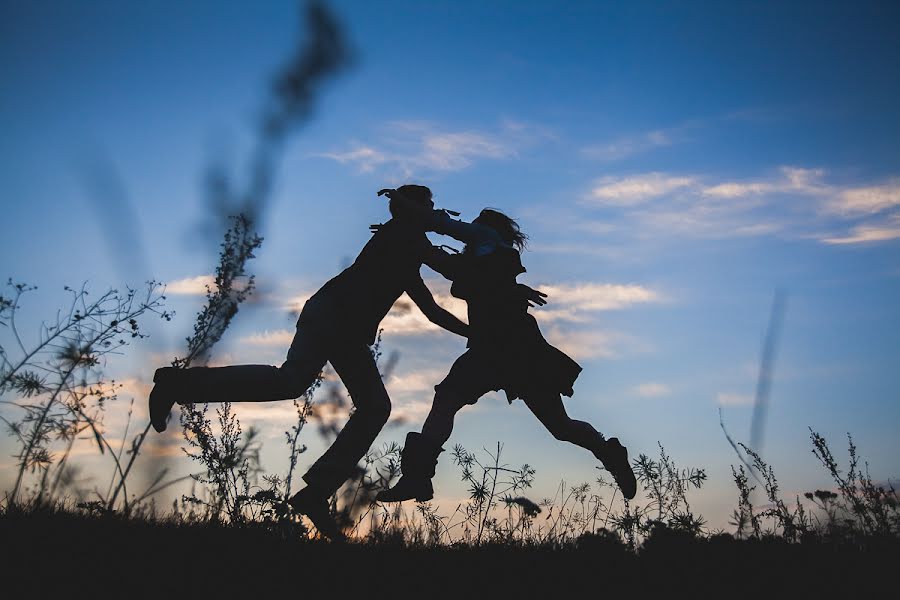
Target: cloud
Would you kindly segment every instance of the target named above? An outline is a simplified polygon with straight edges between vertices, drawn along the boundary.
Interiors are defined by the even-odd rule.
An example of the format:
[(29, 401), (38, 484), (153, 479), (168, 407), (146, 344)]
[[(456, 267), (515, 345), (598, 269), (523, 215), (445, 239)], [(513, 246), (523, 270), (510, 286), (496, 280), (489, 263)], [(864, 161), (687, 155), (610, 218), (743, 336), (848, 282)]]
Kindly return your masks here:
[[(297, 409), (292, 401), (286, 399), (285, 401), (267, 402), (251, 402), (233, 403), (232, 408), (239, 418), (251, 421), (258, 421), (275, 424), (279, 424), (278, 427), (283, 427), (287, 424), (297, 422), (298, 418)], [(319, 399), (320, 395), (316, 395), (316, 399)]]
[(834, 198), (826, 204), (826, 210), (834, 214), (854, 216), (865, 216), (900, 207), (900, 182), (893, 181), (887, 184), (872, 186), (850, 188), (843, 190)]
[(616, 356), (614, 337), (608, 333), (600, 331), (581, 330), (577, 331), (565, 330), (558, 328), (552, 328), (546, 333), (549, 342), (574, 359), (611, 358)]
[(865, 224), (856, 226), (851, 229), (849, 235), (833, 237), (824, 237), (820, 238), (822, 242), (832, 245), (838, 245), (867, 243), (891, 240), (900, 238), (900, 215), (893, 215), (886, 223), (880, 224)]
[(673, 176), (654, 172), (645, 174), (617, 178), (613, 177), (604, 177), (597, 180), (586, 199), (587, 203), (626, 206), (638, 204), (650, 199), (665, 195), (677, 190), (693, 186), (696, 182), (695, 177), (683, 176)]
[(391, 424), (397, 425), (409, 423), (423, 423), (431, 409), (432, 403), (430, 396), (428, 400), (410, 400), (395, 402), (392, 408), (390, 420)]
[(472, 131), (464, 132), (436, 132), (423, 135), (422, 140), (423, 155), (420, 160), (423, 164), (436, 170), (454, 171), (463, 169), (471, 165), (473, 160), (480, 158), (503, 159), (514, 155), (515, 151), (504, 142), (496, 137)]
[(829, 191), (827, 187), (819, 182), (825, 173), (823, 169), (808, 169), (786, 166), (779, 168), (780, 177), (770, 180), (735, 182), (725, 182), (703, 187), (699, 192), (705, 196), (724, 198), (739, 198), (756, 195), (774, 193), (820, 194)]
[[(175, 280), (166, 284), (166, 294), (174, 295), (203, 296), (207, 295), (207, 287), (213, 290), (216, 290), (215, 276), (211, 274), (207, 274)], [(243, 286), (247, 279), (246, 277), (241, 277), (235, 280), (235, 288), (239, 289)], [(250, 301), (258, 301), (261, 295), (259, 288), (259, 282), (257, 282), (257, 293), (252, 296)]]
[(534, 286), (548, 295), (548, 304), (544, 307), (532, 309), (531, 313), (539, 322), (548, 323), (561, 321), (578, 322), (585, 322), (591, 319), (594, 312), (625, 309), (640, 304), (661, 302), (664, 298), (660, 292), (640, 285), (632, 284), (606, 284), (588, 283), (538, 285)]
[[(894, 178), (882, 183), (848, 186), (827, 182), (824, 169), (781, 166), (769, 177), (737, 181), (733, 180), (716, 181), (707, 176), (653, 172), (620, 177), (608, 176), (594, 182), (586, 194), (582, 205), (620, 209), (621, 215), (614, 219), (620, 231), (628, 231), (640, 238), (664, 239), (673, 236), (715, 239), (779, 234), (800, 239), (813, 239), (832, 245), (864, 243), (897, 239), (900, 226), (900, 182)], [(592, 215), (584, 215), (584, 222), (593, 222)], [(869, 222), (859, 223), (861, 217), (869, 217)], [(607, 214), (605, 223), (612, 220)]]
[(404, 178), (424, 172), (447, 172), (464, 170), (480, 160), (504, 160), (516, 157), (521, 150), (553, 135), (544, 129), (524, 123), (506, 120), (496, 131), (481, 131), (473, 129), (451, 130), (426, 121), (395, 121), (386, 124), (378, 144), (355, 141), (345, 150), (321, 153), (314, 155), (346, 164), (356, 165), (360, 172), (371, 172), (381, 167), (394, 171), (396, 176)]
[(198, 295), (205, 296), (207, 292), (207, 286), (214, 289), (215, 283), (215, 277), (212, 275), (200, 275), (198, 276), (185, 278), (176, 280), (171, 282), (166, 285), (166, 293), (176, 295)]
[(686, 237), (717, 239), (726, 238), (749, 237), (772, 234), (784, 230), (785, 224), (776, 221), (770, 214), (766, 216), (755, 214), (747, 207), (708, 206), (702, 203), (689, 203), (669, 208), (636, 211), (627, 216), (635, 223), (634, 229), (643, 237), (659, 238), (666, 235), (675, 235)]
[(635, 305), (662, 301), (663, 297), (658, 291), (636, 284), (611, 284), (587, 282), (583, 283), (538, 285), (538, 289), (548, 294), (549, 308), (560, 304), (565, 310), (578, 311), (603, 311), (624, 309)]
[(426, 393), (429, 397), (433, 392), (434, 386), (442, 380), (447, 374), (449, 367), (437, 369), (425, 369), (401, 375), (391, 375), (386, 382), (386, 387), (391, 395), (410, 394), (417, 394)]
[(295, 334), (295, 330), (281, 329), (272, 331), (266, 330), (262, 332), (244, 336), (240, 339), (240, 343), (261, 346), (270, 346), (289, 347)]
[[(394, 304), (388, 314), (381, 322), (381, 326), (387, 335), (413, 335), (439, 333), (442, 329), (430, 322), (405, 293)], [(467, 305), (463, 300), (441, 293), (433, 293), (436, 303), (465, 322), (467, 318)], [(433, 290), (434, 286), (428, 286)]]
[(290, 314), (297, 315), (301, 312), (306, 302), (310, 299), (314, 292), (303, 292), (292, 296), (284, 303), (284, 307)]
[(603, 161), (614, 161), (657, 148), (669, 146), (674, 143), (672, 130), (658, 129), (639, 134), (620, 137), (608, 143), (585, 146), (580, 152), (585, 158)]
[(356, 163), (361, 172), (371, 172), (378, 166), (391, 160), (389, 156), (373, 148), (361, 144), (355, 143), (353, 149), (342, 152), (323, 153), (318, 156), (320, 156), (334, 160), (343, 164), (348, 163)]
[[(639, 305), (663, 302), (665, 298), (661, 292), (639, 284), (616, 284), (589, 282), (540, 285), (534, 286), (550, 295), (548, 306), (533, 309), (531, 313), (543, 326), (550, 326), (547, 336), (552, 343), (574, 358), (582, 359), (615, 357), (627, 352), (644, 350), (644, 344), (624, 334), (599, 330), (592, 322), (596, 314), (604, 311), (623, 310)], [(439, 327), (430, 322), (407, 296), (403, 294), (380, 324), (386, 336), (427, 337), (442, 331)], [(433, 386), (446, 375), (446, 368), (392, 376), (386, 383), (391, 395), (424, 394), (430, 398)], [(293, 329), (267, 330), (242, 337), (239, 343), (258, 346), (289, 347), (294, 335)], [(467, 306), (464, 301), (449, 295), (447, 281), (430, 280), (426, 283), (433, 291), (436, 302), (462, 320), (467, 320)], [(577, 324), (577, 330), (571, 329), (571, 324)], [(298, 298), (309, 297), (301, 294)]]
[(721, 406), (752, 406), (754, 403), (754, 399), (752, 395), (727, 392), (721, 392), (716, 395), (716, 403)]
[(632, 389), (633, 393), (641, 397), (649, 398), (666, 396), (671, 393), (671, 389), (667, 386), (663, 384), (654, 382), (648, 382), (637, 385)]
[(650, 346), (642, 340), (621, 332), (604, 330), (597, 327), (588, 327), (582, 326), (574, 329), (556, 325), (549, 328), (545, 332), (547, 340), (553, 345), (571, 357), (577, 360), (584, 360), (602, 358), (610, 359), (633, 353), (639, 353), (651, 350)]
[(588, 145), (581, 150), (581, 155), (588, 159), (603, 161), (615, 161), (660, 148), (668, 147), (687, 140), (691, 131), (705, 128), (710, 125), (722, 121), (747, 120), (755, 118), (757, 114), (748, 111), (744, 111), (703, 118), (688, 119), (669, 127), (655, 129), (623, 136), (616, 138), (609, 142)]
[(702, 190), (703, 195), (725, 198), (734, 198), (763, 193), (773, 190), (770, 184), (756, 182), (746, 183), (741, 183), (730, 182), (713, 185)]

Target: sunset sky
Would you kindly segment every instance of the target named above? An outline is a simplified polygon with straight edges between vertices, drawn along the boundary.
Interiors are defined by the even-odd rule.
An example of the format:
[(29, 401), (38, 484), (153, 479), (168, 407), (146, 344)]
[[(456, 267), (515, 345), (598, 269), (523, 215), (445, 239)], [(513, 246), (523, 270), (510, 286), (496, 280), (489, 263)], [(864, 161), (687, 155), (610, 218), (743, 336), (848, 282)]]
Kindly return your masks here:
[[(292, 309), (353, 259), (387, 211), (376, 190), (409, 182), (432, 186), (437, 205), (460, 211), (467, 221), (488, 205), (515, 216), (531, 238), (520, 280), (549, 292), (550, 304), (534, 311), (547, 337), (585, 366), (568, 412), (621, 439), (634, 455), (655, 452), (659, 441), (681, 466), (706, 467), (710, 479), (692, 505), (715, 526), (725, 527), (736, 497), (729, 466), (738, 462), (719, 426), (719, 408), (735, 440), (747, 442), (762, 344), (776, 288), (788, 294), (762, 454), (773, 464), (786, 496), (831, 485), (810, 450), (808, 426), (825, 435), (843, 460), (850, 431), (877, 481), (900, 477), (900, 5), (891, 2), (741, 3), (573, 2), (341, 1), (330, 3), (354, 51), (353, 65), (323, 88), (312, 121), (289, 140), (260, 230), (266, 240), (251, 265), (259, 284), (258, 300), (242, 309), (214, 356), (214, 364), (281, 363), (293, 332)], [(168, 305), (178, 313), (171, 323), (147, 323), (153, 335), (107, 365), (127, 385), (106, 423), (119, 432), (131, 396), (143, 420), (152, 371), (181, 353), (215, 261), (217, 241), (206, 234), (203, 172), (212, 161), (222, 161), (240, 184), (244, 178), (269, 80), (291, 53), (301, 30), (296, 2), (91, 2), (5, 2), (0, 7), (0, 180), (3, 191), (0, 224), (0, 277), (37, 284), (22, 316), (29, 333), (66, 301), (62, 286), (87, 283), (95, 291), (154, 279), (169, 283)], [(451, 442), (476, 450), (503, 442), (505, 462), (537, 468), (533, 498), (552, 497), (561, 479), (571, 484), (594, 479), (596, 461), (586, 451), (554, 441), (520, 402), (510, 406), (496, 393), (461, 414)], [(402, 424), (387, 428), (376, 443), (402, 439), (408, 428), (419, 429), (437, 384), (466, 343), (433, 327), (415, 312), (394, 311), (384, 323), (384, 350), (400, 356), (387, 384)], [(264, 431), (263, 466), (281, 473), (287, 464), (283, 432), (291, 426), (293, 407), (287, 402), (240, 406), (240, 416)], [(438, 470), (437, 499), (450, 503), (466, 494), (446, 453)], [(0, 484), (6, 490), (15, 472), (12, 439), (2, 438)], [(440, 304), (465, 315), (437, 274), (422, 269)], [(302, 468), (323, 450), (315, 431), (308, 429)], [(111, 473), (90, 442), (84, 442), (84, 464), (103, 464), (102, 481)], [(157, 454), (171, 453), (177, 434), (154, 447)], [(175, 457), (173, 469), (185, 474), (192, 465)]]

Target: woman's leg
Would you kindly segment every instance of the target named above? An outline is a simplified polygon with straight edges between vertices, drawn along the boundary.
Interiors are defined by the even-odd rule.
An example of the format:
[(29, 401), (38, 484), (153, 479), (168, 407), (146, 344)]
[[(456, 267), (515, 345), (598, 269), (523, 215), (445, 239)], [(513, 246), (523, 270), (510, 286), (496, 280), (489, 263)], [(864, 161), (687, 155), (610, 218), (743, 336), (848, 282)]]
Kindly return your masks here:
[(444, 380), (436, 386), (433, 403), (422, 429), (422, 436), (437, 446), (441, 446), (451, 437), (456, 413), (466, 405), (474, 405), (482, 395), (496, 389), (489, 380), (490, 370), (472, 351), (468, 351), (456, 360)]
[(465, 398), (462, 393), (455, 391), (438, 389), (435, 394), (432, 406), (422, 428), (422, 435), (437, 446), (441, 446), (451, 437), (456, 413), (465, 406), (474, 403), (471, 398)]
[(557, 393), (531, 395), (523, 399), (528, 407), (555, 438), (562, 441), (567, 441), (591, 451), (603, 464), (613, 477), (627, 500), (636, 497), (637, 482), (629, 461), (627, 449), (614, 437), (607, 440), (587, 422), (571, 419), (567, 414), (561, 396)]
[(570, 418), (567, 413), (561, 397), (558, 393), (537, 393), (523, 399), (530, 410), (556, 439), (572, 443), (588, 450), (596, 455), (604, 440), (603, 436), (590, 424), (586, 422)]
[(435, 395), (432, 407), (420, 433), (410, 432), (407, 436), (401, 459), (402, 478), (391, 488), (380, 492), (376, 498), (380, 502), (395, 502), (413, 499), (426, 502), (434, 496), (431, 480), (434, 476), (438, 457), (443, 450), (442, 445), (450, 438), (456, 413), (464, 406), (475, 403), (485, 393), (493, 389), (490, 382), (491, 371), (470, 351), (458, 358), (446, 378), (435, 387)]

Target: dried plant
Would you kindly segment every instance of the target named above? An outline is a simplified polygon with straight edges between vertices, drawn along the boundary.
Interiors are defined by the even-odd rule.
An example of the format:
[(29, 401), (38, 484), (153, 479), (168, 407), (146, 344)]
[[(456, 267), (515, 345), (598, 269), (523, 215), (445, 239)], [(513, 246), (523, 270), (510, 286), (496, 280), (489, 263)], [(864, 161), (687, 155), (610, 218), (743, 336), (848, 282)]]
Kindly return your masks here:
[[(103, 419), (107, 405), (116, 401), (121, 385), (104, 374), (109, 359), (121, 354), (130, 341), (146, 337), (138, 322), (150, 314), (169, 321), (171, 314), (163, 309), (165, 297), (159, 284), (150, 281), (142, 293), (128, 287), (123, 293), (113, 289), (92, 300), (86, 285), (78, 289), (64, 287), (70, 298), (67, 308), (58, 312), (54, 320), (41, 322), (34, 341), (26, 341), (17, 319), (24, 295), (35, 290), (33, 286), (10, 282), (6, 282), (9, 296), (0, 296), (0, 325), (7, 340), (0, 341), (0, 395), (14, 398), (3, 403), (21, 413), (19, 417), (1, 417), (18, 444), (16, 481), (7, 498), (13, 503), (19, 501), (28, 475), (35, 475), (32, 499), (39, 502), (47, 495), (74, 483), (75, 468), (69, 465), (68, 459), (79, 434), (87, 432), (96, 443), (100, 453), (110, 458), (115, 469), (113, 490), (124, 489), (129, 470), (123, 463), (124, 438), (118, 450), (108, 439)], [(117, 492), (94, 490), (102, 503), (110, 509), (116, 504)]]

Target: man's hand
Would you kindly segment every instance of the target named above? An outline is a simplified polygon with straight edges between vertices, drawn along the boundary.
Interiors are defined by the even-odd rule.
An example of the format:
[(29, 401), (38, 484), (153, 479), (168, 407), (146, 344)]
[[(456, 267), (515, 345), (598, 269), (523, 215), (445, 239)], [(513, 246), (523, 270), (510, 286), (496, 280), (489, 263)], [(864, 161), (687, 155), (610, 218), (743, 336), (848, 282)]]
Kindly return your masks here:
[(519, 283), (517, 286), (522, 297), (528, 302), (530, 307), (543, 306), (547, 303), (547, 294), (532, 288), (524, 284)]

